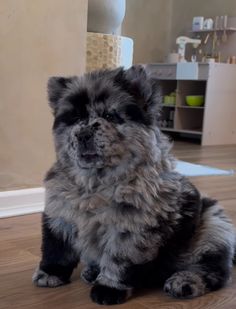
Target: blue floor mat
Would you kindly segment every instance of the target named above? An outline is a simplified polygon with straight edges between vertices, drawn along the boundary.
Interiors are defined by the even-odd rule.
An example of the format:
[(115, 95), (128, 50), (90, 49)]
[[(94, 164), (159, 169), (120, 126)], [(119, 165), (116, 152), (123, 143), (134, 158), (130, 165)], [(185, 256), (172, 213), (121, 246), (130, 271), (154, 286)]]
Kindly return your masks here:
[(188, 162), (182, 161), (177, 161), (176, 171), (186, 176), (200, 176), (225, 175), (230, 175), (234, 174), (234, 170), (224, 170), (207, 166), (197, 164), (193, 164)]

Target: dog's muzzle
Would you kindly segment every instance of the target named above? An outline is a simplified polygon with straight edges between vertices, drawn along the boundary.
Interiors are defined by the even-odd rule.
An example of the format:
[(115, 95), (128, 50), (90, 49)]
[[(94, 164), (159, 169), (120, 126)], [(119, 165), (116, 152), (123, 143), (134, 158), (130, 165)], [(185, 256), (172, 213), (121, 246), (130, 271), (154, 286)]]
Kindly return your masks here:
[(94, 130), (90, 129), (83, 129), (76, 135), (78, 140), (80, 156), (81, 159), (87, 162), (90, 162), (98, 158), (94, 142)]

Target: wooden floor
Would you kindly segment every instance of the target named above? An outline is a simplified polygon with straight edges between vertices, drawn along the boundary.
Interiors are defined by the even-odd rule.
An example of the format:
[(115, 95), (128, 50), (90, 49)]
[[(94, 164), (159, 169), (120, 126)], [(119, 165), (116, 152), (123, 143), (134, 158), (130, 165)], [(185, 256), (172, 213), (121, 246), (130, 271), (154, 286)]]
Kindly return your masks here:
[[(74, 273), (71, 284), (66, 286), (54, 289), (40, 288), (34, 287), (31, 283), (31, 276), (33, 271), (39, 260), (40, 252), (40, 214), (25, 216), (6, 219), (1, 219), (0, 224), (0, 308), (22, 308), (26, 309), (31, 308), (59, 308), (77, 309), (82, 308), (86, 309), (99, 308), (99, 306), (91, 302), (89, 298), (89, 287), (79, 280), (79, 269)], [(221, 290), (193, 300), (181, 301), (170, 298), (161, 291), (146, 291), (134, 297), (125, 304), (117, 306), (114, 308), (139, 309), (152, 309), (156, 308), (175, 309), (224, 308), (222, 309), (236, 308), (236, 272), (234, 272), (233, 281), (229, 286)], [(177, 143), (174, 148), (174, 152), (178, 158), (186, 161), (205, 164), (215, 167), (229, 169), (236, 169), (236, 146), (210, 147), (206, 147), (202, 148), (198, 145), (183, 143)], [(236, 224), (236, 175), (230, 176), (222, 176), (200, 177), (192, 178), (193, 183), (197, 185), (202, 191), (220, 200)]]

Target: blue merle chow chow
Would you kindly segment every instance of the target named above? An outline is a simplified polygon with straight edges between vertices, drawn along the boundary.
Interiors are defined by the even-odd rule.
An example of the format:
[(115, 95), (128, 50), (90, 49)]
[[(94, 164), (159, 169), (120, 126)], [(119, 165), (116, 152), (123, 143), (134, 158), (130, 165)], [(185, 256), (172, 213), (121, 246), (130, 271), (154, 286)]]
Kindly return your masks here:
[(174, 171), (174, 160), (170, 152), (170, 144), (158, 127), (161, 98), (161, 86), (159, 82), (148, 75), (142, 66), (135, 66), (127, 70), (120, 69), (91, 72), (80, 77), (51, 77), (48, 86), (49, 102), (55, 118), (53, 128), (56, 153), (56, 161), (45, 177), (46, 197), (46, 206), (42, 218), (42, 259), (33, 276), (34, 284), (41, 287), (55, 287), (68, 283), (71, 275), (80, 261), (83, 266), (81, 276), (84, 281), (92, 285), (91, 297), (94, 302), (101, 304), (116, 304), (124, 302), (130, 296), (135, 288), (162, 286), (165, 292), (174, 297), (181, 298), (192, 298), (223, 287), (230, 279), (235, 248), (235, 233), (234, 228), (217, 201), (201, 196), (197, 189), (184, 177)]

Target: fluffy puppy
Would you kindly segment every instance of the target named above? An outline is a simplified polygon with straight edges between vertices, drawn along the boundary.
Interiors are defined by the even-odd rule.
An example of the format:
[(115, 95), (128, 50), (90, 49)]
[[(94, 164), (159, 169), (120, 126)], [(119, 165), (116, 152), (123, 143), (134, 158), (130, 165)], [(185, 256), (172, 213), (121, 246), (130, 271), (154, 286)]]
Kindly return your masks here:
[(162, 285), (169, 295), (180, 298), (192, 298), (220, 288), (226, 284), (230, 277), (235, 245), (235, 233), (232, 224), (216, 201), (201, 196), (196, 188), (184, 177), (174, 171), (174, 161), (170, 153), (170, 144), (158, 127), (161, 98), (161, 90), (160, 83), (149, 76), (141, 65), (126, 70), (120, 69), (93, 72), (80, 77), (51, 77), (48, 86), (49, 102), (55, 117), (53, 126), (56, 154), (56, 161), (45, 177), (46, 197), (46, 206), (42, 218), (42, 259), (33, 277), (33, 281), (37, 286), (54, 287), (68, 283), (74, 269), (80, 261), (84, 267), (81, 276), (85, 281), (92, 284), (91, 293), (92, 300), (100, 304), (117, 304), (125, 301), (134, 288)]

